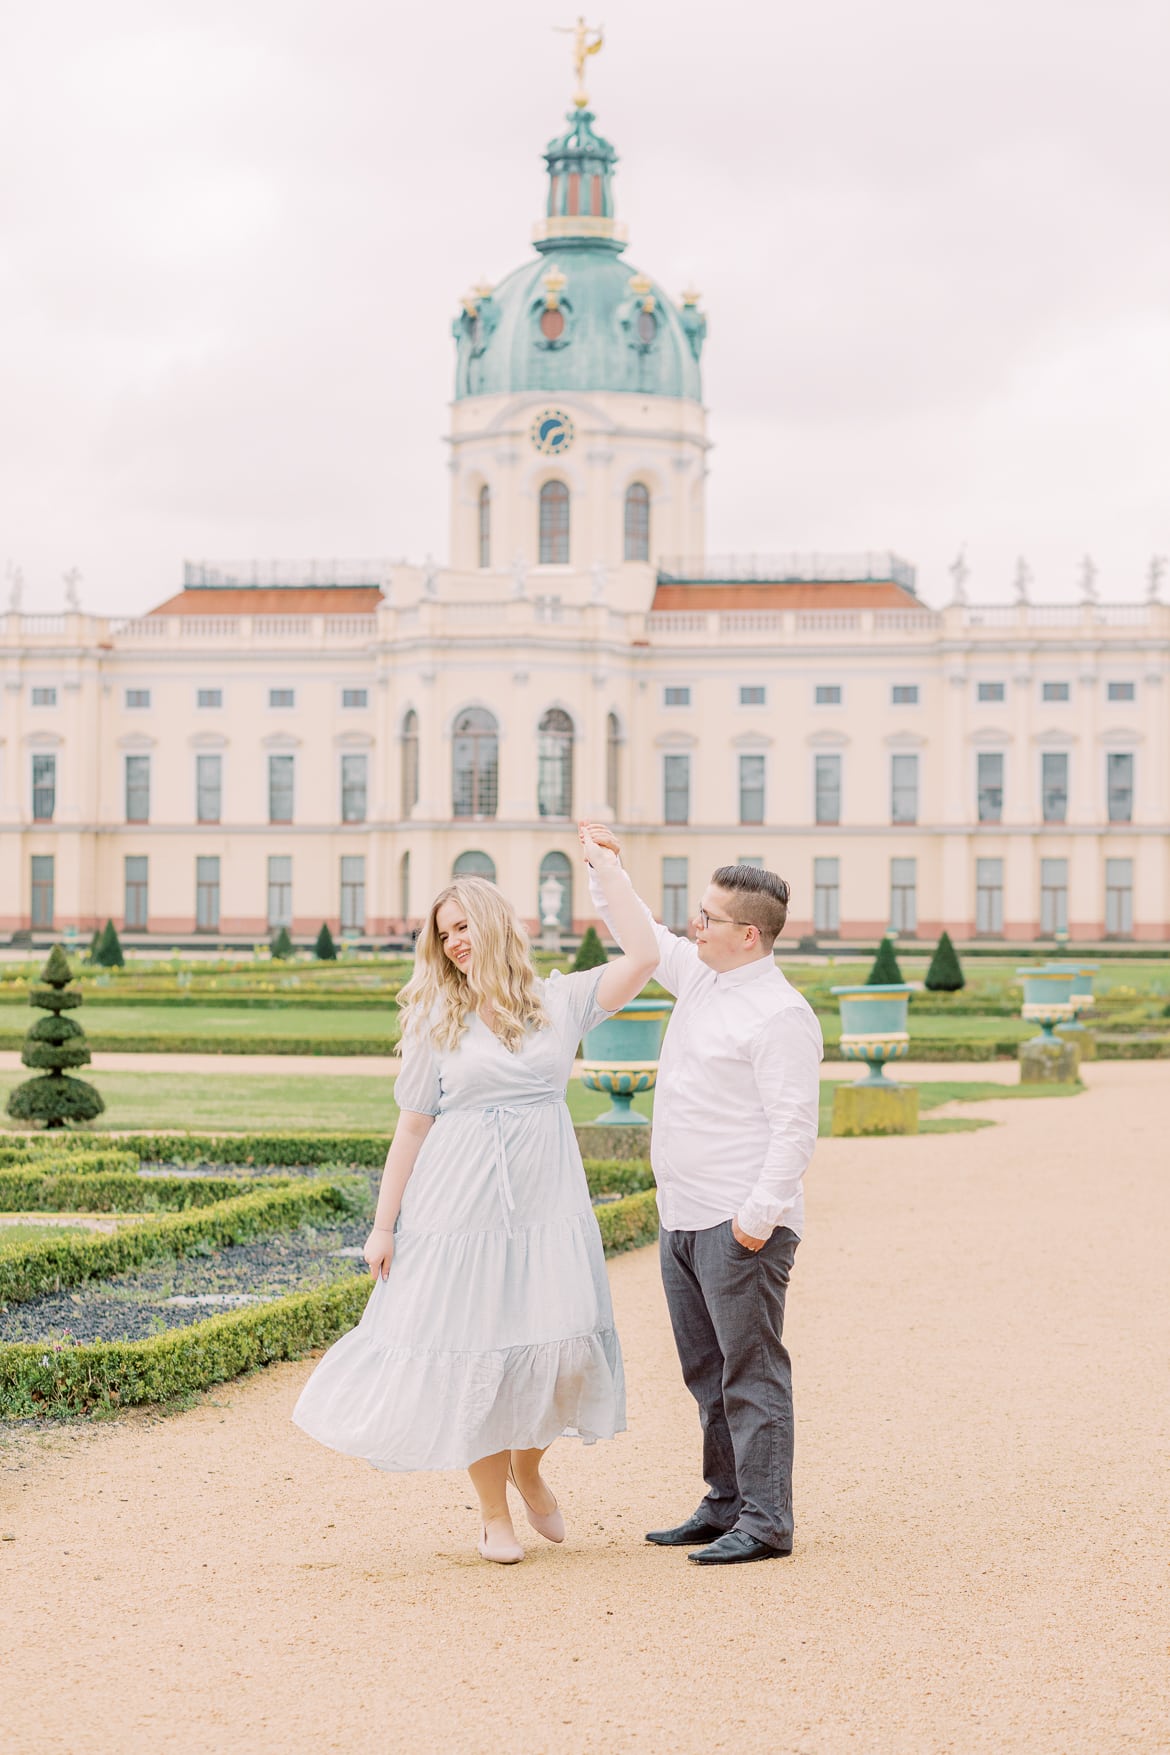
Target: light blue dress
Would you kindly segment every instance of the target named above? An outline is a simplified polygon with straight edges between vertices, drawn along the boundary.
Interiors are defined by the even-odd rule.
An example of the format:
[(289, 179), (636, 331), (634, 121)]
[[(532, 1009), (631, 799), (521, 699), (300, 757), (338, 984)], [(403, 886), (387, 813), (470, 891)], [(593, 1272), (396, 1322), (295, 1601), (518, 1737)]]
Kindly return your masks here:
[(596, 1001), (602, 968), (539, 983), (550, 1026), (530, 1034), (513, 1054), (475, 1014), (454, 1051), (438, 1051), (423, 1034), (409, 1031), (394, 1095), (400, 1109), (436, 1115), (404, 1193), (389, 1277), (375, 1282), (361, 1322), (330, 1349), (311, 1376), (294, 1409), (293, 1420), (319, 1442), (388, 1470), (452, 1470), (504, 1449), (545, 1447), (563, 1433), (591, 1442), (625, 1429), (625, 1388), (602, 1245), (564, 1095), (581, 1036), (608, 1014)]

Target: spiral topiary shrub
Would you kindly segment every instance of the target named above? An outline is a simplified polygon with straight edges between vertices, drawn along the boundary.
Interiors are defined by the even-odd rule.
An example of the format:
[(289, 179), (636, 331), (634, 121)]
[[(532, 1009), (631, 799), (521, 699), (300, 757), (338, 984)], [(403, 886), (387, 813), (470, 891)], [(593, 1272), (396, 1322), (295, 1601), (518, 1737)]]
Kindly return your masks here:
[(54, 1128), (94, 1119), (104, 1111), (104, 1102), (97, 1090), (87, 1082), (67, 1075), (65, 1069), (89, 1064), (90, 1051), (80, 1024), (63, 1014), (81, 1005), (83, 995), (69, 987), (74, 978), (62, 947), (55, 944), (42, 971), (40, 984), (29, 991), (29, 1003), (50, 1013), (29, 1027), (21, 1054), (24, 1065), (41, 1071), (41, 1076), (16, 1087), (9, 1095), (7, 1111), (13, 1118)]

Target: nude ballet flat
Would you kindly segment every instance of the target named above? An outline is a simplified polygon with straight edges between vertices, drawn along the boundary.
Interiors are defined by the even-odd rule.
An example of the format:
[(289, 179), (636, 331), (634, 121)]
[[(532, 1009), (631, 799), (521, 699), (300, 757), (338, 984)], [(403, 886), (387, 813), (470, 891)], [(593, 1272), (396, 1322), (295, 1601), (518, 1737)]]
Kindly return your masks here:
[(530, 1506), (519, 1488), (509, 1464), (508, 1476), (524, 1504), (528, 1520), (533, 1529), (551, 1542), (559, 1544), (565, 1541), (566, 1528), (560, 1507), (556, 1505), (550, 1514), (539, 1514)]
[(486, 1524), (484, 1525), (477, 1546), (480, 1556), (487, 1561), (507, 1565), (518, 1563), (524, 1559), (526, 1553), (513, 1536), (510, 1541), (505, 1537), (489, 1537)]

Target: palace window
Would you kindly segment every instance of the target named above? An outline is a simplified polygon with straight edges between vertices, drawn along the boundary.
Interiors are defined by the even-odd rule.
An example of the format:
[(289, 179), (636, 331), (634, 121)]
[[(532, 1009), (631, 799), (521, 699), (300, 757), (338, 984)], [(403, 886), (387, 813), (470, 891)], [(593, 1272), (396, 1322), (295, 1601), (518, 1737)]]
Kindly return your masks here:
[(624, 520), (624, 559), (630, 561), (648, 561), (650, 545), (650, 498), (648, 490), (642, 482), (635, 482), (628, 487), (625, 497)]
[(125, 930), (146, 931), (148, 926), (148, 857), (139, 855), (124, 857), (124, 899), (123, 920)]
[(739, 757), (739, 823), (744, 824), (760, 824), (764, 823), (765, 799), (765, 756), (761, 753), (741, 753)]
[(480, 487), (478, 496), (477, 513), (478, 566), (482, 569), (490, 567), (491, 527), (491, 497), (489, 487), (485, 484)]
[(557, 912), (557, 925), (563, 934), (572, 930), (572, 868), (569, 859), (561, 851), (551, 851), (542, 858), (539, 870), (537, 909), (538, 919), (544, 924), (545, 907), (542, 892), (550, 877), (559, 885), (560, 899)]
[(351, 687), (342, 689), (341, 705), (343, 709), (365, 709), (368, 705), (368, 692), (366, 688)]
[(1108, 820), (1112, 823), (1130, 823), (1133, 818), (1134, 775), (1135, 759), (1133, 753), (1108, 752), (1106, 757), (1107, 803)]
[(981, 936), (1002, 937), (1004, 917), (1003, 891), (1004, 875), (1004, 862), (1002, 858), (978, 858), (976, 862), (976, 933)]
[(890, 867), (890, 926), (897, 933), (912, 935), (916, 933), (917, 925), (916, 896), (916, 858), (891, 858)]
[(1069, 774), (1069, 758), (1067, 752), (1043, 752), (1042, 757), (1041, 785), (1042, 789), (1042, 817), (1045, 822), (1064, 823), (1067, 818)]
[(1052, 936), (1058, 932), (1066, 932), (1068, 927), (1068, 862), (1066, 858), (1047, 858), (1041, 860), (1041, 914), (1040, 929), (1043, 936)]
[(133, 754), (125, 757), (125, 818), (128, 823), (145, 823), (149, 821), (150, 811), (150, 756), (143, 754)]
[(982, 681), (977, 684), (977, 701), (982, 704), (1003, 703), (1005, 699), (1005, 684), (1000, 681)]
[(606, 804), (616, 819), (619, 813), (619, 768), (621, 739), (619, 721), (616, 713), (610, 712), (607, 717), (606, 768)]
[(223, 691), (219, 688), (199, 688), (197, 692), (196, 709), (221, 709), (223, 704)]
[(273, 824), (289, 824), (293, 821), (294, 801), (294, 757), (290, 754), (270, 754), (268, 760), (268, 778), (269, 822)]
[(496, 881), (496, 865), (488, 854), (478, 850), (468, 850), (456, 857), (452, 870), (453, 877), (470, 876), (480, 876), (492, 882)]
[(31, 912), (30, 923), (33, 928), (52, 928), (54, 924), (54, 877), (55, 859), (53, 855), (31, 855)]
[(547, 711), (540, 722), (538, 734), (538, 812), (541, 817), (571, 818), (572, 809), (573, 725), (567, 713), (555, 708)]
[(662, 919), (665, 926), (674, 932), (685, 934), (688, 926), (688, 859), (684, 856), (665, 856), (662, 861)]
[(891, 704), (896, 705), (917, 705), (919, 701), (919, 692), (918, 685), (893, 685), (891, 692)]
[(196, 760), (196, 815), (198, 823), (219, 823), (221, 819), (222, 791), (222, 757), (217, 754), (198, 754)]
[(1052, 681), (1042, 683), (1042, 700), (1046, 703), (1068, 702), (1070, 698), (1070, 684), (1065, 681)]
[(401, 733), (401, 769), (402, 815), (407, 818), (419, 799), (419, 722), (417, 712), (411, 708), (404, 716)]
[(839, 859), (835, 857), (815, 857), (813, 866), (814, 931), (819, 935), (830, 936), (838, 935), (840, 922), (839, 901)]
[(41, 687), (33, 687), (31, 691), (31, 705), (35, 707), (55, 707), (57, 703), (57, 691), (55, 687), (43, 686)]
[(744, 706), (764, 706), (766, 702), (766, 688), (761, 685), (740, 685), (739, 690), (739, 705)]
[(340, 923), (342, 934), (364, 934), (366, 913), (365, 876), (366, 861), (364, 855), (343, 855), (340, 862)]
[(689, 686), (668, 685), (663, 688), (663, 704), (665, 708), (686, 707), (691, 706), (691, 690)]
[(53, 820), (55, 811), (57, 760), (54, 753), (34, 752), (32, 758), (32, 797), (34, 821), (48, 822)]
[(457, 817), (495, 817), (498, 804), (498, 728), (496, 718), (484, 708), (465, 709), (455, 720), (453, 743), (453, 814)]
[(570, 553), (570, 511), (569, 490), (563, 482), (549, 481), (542, 486), (539, 497), (539, 564), (568, 564)]
[(1133, 702), (1136, 696), (1135, 684), (1131, 681), (1110, 681), (1107, 685), (1107, 699), (1110, 703)]
[(1108, 858), (1105, 862), (1105, 930), (1108, 937), (1131, 937), (1133, 932), (1133, 860), (1129, 858)]
[(204, 932), (218, 932), (220, 924), (220, 860), (218, 856), (198, 856), (196, 860), (196, 930)]
[(841, 754), (816, 754), (814, 764), (815, 820), (818, 825), (834, 825), (840, 823), (842, 760)]
[(891, 821), (895, 824), (915, 824), (918, 820), (919, 763), (917, 753), (895, 753), (891, 759)]
[(663, 820), (669, 824), (685, 824), (689, 821), (690, 807), (690, 755), (684, 753), (666, 754), (663, 763)]
[(293, 919), (292, 896), (292, 857), (288, 855), (269, 855), (267, 863), (267, 918), (269, 930), (291, 927)]
[(361, 823), (367, 820), (368, 756), (364, 753), (343, 753), (341, 761), (341, 798), (343, 823)]
[(133, 688), (125, 690), (125, 707), (129, 710), (138, 710), (149, 709), (151, 705), (151, 691), (147, 688)]
[(977, 756), (977, 810), (979, 823), (1001, 823), (1003, 812), (1004, 772), (1004, 755), (998, 752), (979, 752)]
[(815, 685), (814, 692), (814, 704), (818, 706), (829, 705), (840, 705), (842, 700), (842, 690), (840, 685)]
[(269, 690), (268, 703), (270, 708), (283, 709), (290, 709), (295, 707), (295, 690), (290, 688), (274, 688)]

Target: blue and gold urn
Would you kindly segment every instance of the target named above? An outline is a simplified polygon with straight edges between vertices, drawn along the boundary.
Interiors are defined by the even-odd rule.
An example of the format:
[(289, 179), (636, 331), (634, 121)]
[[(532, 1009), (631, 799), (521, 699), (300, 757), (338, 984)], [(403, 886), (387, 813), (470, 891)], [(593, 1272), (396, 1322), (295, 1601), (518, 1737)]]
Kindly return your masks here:
[(868, 984), (832, 988), (831, 992), (839, 997), (841, 1020), (840, 1050), (843, 1060), (865, 1061), (869, 1072), (861, 1084), (889, 1085), (882, 1072), (886, 1062), (906, 1058), (909, 1052), (908, 1005), (911, 989), (909, 984)]
[(613, 1108), (597, 1119), (600, 1125), (648, 1125), (647, 1118), (632, 1111), (632, 1099), (638, 1093), (652, 1089), (656, 1081), (661, 1044), (672, 1007), (670, 999), (636, 998), (586, 1034), (583, 1040), (582, 1082), (588, 1088), (605, 1092), (612, 1098)]
[(1051, 964), (1030, 968), (1020, 968), (1015, 971), (1023, 986), (1022, 1018), (1041, 1025), (1041, 1036), (1032, 1040), (1056, 1041), (1055, 1025), (1071, 1023), (1077, 1014), (1073, 999), (1073, 986), (1078, 972), (1075, 966), (1067, 964)]

